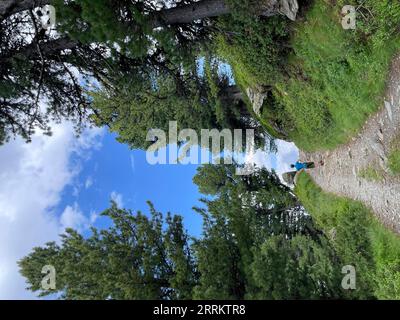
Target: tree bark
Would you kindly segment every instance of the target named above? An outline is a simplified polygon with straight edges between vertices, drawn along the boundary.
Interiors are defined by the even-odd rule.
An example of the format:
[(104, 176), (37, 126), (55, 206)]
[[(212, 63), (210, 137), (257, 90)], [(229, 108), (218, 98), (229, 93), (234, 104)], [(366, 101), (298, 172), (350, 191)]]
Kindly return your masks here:
[[(231, 8), (226, 4), (226, 0), (202, 0), (197, 2), (161, 11), (155, 18), (153, 22), (153, 26), (154, 28), (162, 26), (164, 24), (170, 25), (179, 24), (186, 24), (198, 20), (216, 17), (231, 13)], [(296, 15), (298, 8), (298, 4), (297, 0), (260, 0), (258, 5), (248, 9), (260, 16), (272, 16), (280, 14), (285, 15), (292, 20), (295, 20)]]
[(0, 0), (0, 17), (4, 19), (5, 18), (14, 14), (38, 7), (42, 7), (43, 6), (51, 3), (51, 0)]
[[(68, 37), (64, 37), (55, 40), (51, 40), (40, 44), (40, 48), (43, 55), (46, 56), (57, 54), (64, 50), (73, 49), (80, 43), (76, 40), (72, 40)], [(37, 47), (34, 43), (24, 49), (19, 51), (18, 53), (22, 53), (25, 57), (30, 58), (38, 54)]]
[(155, 27), (159, 26), (163, 23), (171, 25), (178, 24), (185, 24), (190, 23), (196, 20), (215, 17), (227, 14), (230, 12), (230, 8), (226, 5), (224, 0), (201, 0), (201, 1), (194, 3), (160, 11), (159, 16), (155, 21)]
[[(197, 2), (168, 9), (166, 9), (156, 13), (152, 23), (154, 28), (166, 25), (186, 24), (198, 20), (216, 17), (228, 14), (232, 11), (227, 5), (225, 0), (201, 0)], [(258, 7), (248, 8), (252, 11), (261, 16), (271, 16), (280, 14), (284, 14), (294, 21), (298, 7), (297, 0), (260, 0)], [(3, 19), (16, 13), (46, 5), (51, 4), (53, 0), (0, 0), (0, 17)], [(290, 10), (293, 12), (288, 12)]]
[[(230, 13), (230, 10), (223, 0), (200, 0), (198, 2), (173, 8), (167, 9), (157, 12), (154, 16), (153, 27), (159, 27), (165, 24), (170, 24), (168, 25), (190, 23), (195, 20), (219, 16)], [(51, 4), (52, 0), (0, 0), (0, 15), (4, 18), (20, 12), (49, 4)]]
[(30, 44), (21, 48), (17, 51), (16, 51), (11, 54), (4, 56), (0, 57), (0, 61), (3, 63), (16, 56), (20, 56), (27, 60), (32, 59), (36, 57), (40, 58), (40, 53), (45, 57), (45, 60), (48, 56), (52, 56), (58, 54), (63, 50), (72, 49), (78, 46), (79, 42), (74, 40), (72, 40), (67, 37), (63, 37), (55, 40), (51, 40), (40, 44), (40, 52), (39, 51), (36, 42)]

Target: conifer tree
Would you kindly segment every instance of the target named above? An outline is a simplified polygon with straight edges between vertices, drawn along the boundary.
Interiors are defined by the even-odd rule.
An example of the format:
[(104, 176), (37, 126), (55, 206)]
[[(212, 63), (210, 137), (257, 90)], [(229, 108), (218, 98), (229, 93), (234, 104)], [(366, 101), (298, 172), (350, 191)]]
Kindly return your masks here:
[[(92, 229), (91, 237), (84, 237), (75, 230), (69, 229), (62, 236), (61, 244), (50, 243), (40, 248), (34, 248), (31, 254), (22, 259), (19, 263), (23, 275), (27, 280), (29, 290), (37, 292), (42, 296), (59, 293), (66, 299), (190, 299), (193, 287), (196, 282), (196, 277), (193, 258), (190, 252), (189, 243), (189, 237), (183, 227), (181, 217), (168, 215), (166, 219), (150, 204), (150, 218), (138, 211), (135, 215), (130, 211), (119, 209), (114, 202), (110, 208), (102, 214), (111, 217), (113, 224), (109, 229), (103, 230)], [(43, 290), (41, 284), (42, 277), (41, 270), (44, 265), (54, 265), (56, 272), (56, 290)], [(167, 228), (162, 227), (166, 223)]]
[[(103, 118), (91, 104), (92, 100), (86, 93), (89, 83), (95, 83), (108, 92), (106, 96), (112, 93), (113, 98), (110, 104), (118, 104), (127, 96), (114, 91), (127, 83), (127, 79), (137, 79), (137, 74), (148, 73), (143, 86), (134, 85), (125, 89), (145, 94), (155, 76), (157, 84), (167, 79), (166, 85), (170, 93), (182, 88), (182, 72), (192, 69), (202, 45), (208, 41), (214, 31), (213, 22), (216, 17), (231, 13), (234, 2), (221, 0), (181, 1), (170, 1), (82, 0), (5, 0), (0, 3), (0, 144), (17, 134), (29, 141), (34, 132), (39, 129), (50, 135), (50, 123), (68, 119), (74, 122), (78, 128), (87, 121), (89, 115), (96, 114), (98, 123), (104, 124), (105, 120), (110, 120), (106, 110)], [(193, 106), (212, 104), (210, 100), (204, 101), (203, 86), (192, 79), (183, 79), (186, 88), (199, 86), (191, 92), (192, 99), (188, 102), (180, 94), (176, 98), (178, 105), (183, 103)], [(225, 99), (228, 93), (228, 102), (234, 106), (233, 111), (225, 106), (218, 114), (232, 121), (234, 113), (247, 112), (241, 102), (236, 109), (236, 90), (226, 90), (222, 87), (217, 97)], [(280, 2), (276, 0), (250, 2), (254, 16), (261, 15), (267, 16), (280, 14)], [(41, 22), (47, 13), (37, 7), (50, 4), (56, 8), (56, 24), (50, 29), (45, 28)], [(201, 109), (200, 120), (211, 111)], [(169, 99), (164, 109), (174, 103)], [(157, 101), (158, 106), (162, 106), (162, 101)], [(119, 114), (126, 115), (123, 109)], [(119, 127), (112, 122), (110, 126)]]

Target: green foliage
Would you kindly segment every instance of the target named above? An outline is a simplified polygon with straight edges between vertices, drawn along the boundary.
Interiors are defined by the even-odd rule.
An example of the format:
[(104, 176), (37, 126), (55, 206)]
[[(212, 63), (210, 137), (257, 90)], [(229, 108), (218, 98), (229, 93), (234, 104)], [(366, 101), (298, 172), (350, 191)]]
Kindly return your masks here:
[(386, 45), (388, 41), (393, 41), (394, 37), (397, 37), (398, 27), (400, 20), (400, 3), (395, 0), (370, 1), (354, 0), (349, 3), (343, 0), (339, 1), (339, 5), (352, 4), (357, 5), (358, 11), (358, 15), (357, 28), (359, 28), (359, 36), (367, 36), (372, 43), (377, 48), (381, 48)]
[[(176, 44), (178, 30), (171, 27), (160, 30), (155, 30), (152, 26), (154, 15), (154, 6), (147, 1), (135, 2), (124, 0), (103, 0), (95, 1), (85, 0), (69, 1), (67, 6), (63, 0), (56, 0), (55, 4), (57, 11), (57, 17), (59, 30), (67, 34), (72, 38), (76, 39), (84, 43), (100, 42), (108, 45), (114, 53), (118, 51), (131, 58), (143, 58), (156, 46), (164, 51), (171, 61), (176, 63), (187, 62), (186, 58), (190, 56), (191, 49), (188, 43), (189, 34), (194, 35), (190, 30), (187, 34), (187, 40), (183, 34), (178, 38), (183, 41), (180, 46)], [(194, 47), (197, 46), (193, 41)]]
[[(273, 17), (266, 20), (254, 18), (246, 7), (247, 1), (243, 2), (231, 0), (231, 5), (238, 10), (230, 18), (220, 19), (221, 31), (215, 41), (216, 52), (230, 63), (233, 69), (236, 81), (244, 92), (249, 87), (270, 87), (271, 97), (264, 102), (260, 121), (269, 132), (278, 136), (277, 131), (271, 130), (277, 122), (282, 129), (301, 149), (309, 151), (334, 148), (356, 134), (370, 114), (376, 111), (380, 104), (391, 59), (398, 49), (400, 42), (397, 29), (400, 22), (399, 3), (393, 0), (377, 1), (315, 1), (309, 4), (304, 17), (299, 17), (298, 22), (289, 24), (285, 17)], [(358, 8), (356, 30), (343, 30), (340, 13), (343, 6), (353, 4)]]
[(258, 85), (270, 85), (282, 77), (281, 71), (284, 66), (287, 53), (287, 49), (284, 44), (288, 42), (288, 30), (287, 21), (282, 17), (270, 17), (267, 19), (259, 18), (248, 14), (248, 9), (245, 14), (239, 11), (228, 17), (219, 19), (219, 27), (221, 31), (215, 39), (215, 44), (217, 54), (225, 59), (230, 64), (234, 71), (235, 81), (244, 88), (251, 87)]
[[(29, 284), (28, 289), (32, 291), (39, 291), (41, 296), (45, 296), (56, 292), (61, 293), (63, 298), (68, 299), (191, 299), (191, 293), (195, 280), (194, 266), (191, 258), (187, 234), (183, 229), (181, 218), (168, 216), (165, 221), (150, 203), (150, 218), (141, 213), (133, 214), (129, 211), (118, 209), (115, 203), (102, 214), (109, 217), (113, 220), (113, 225), (109, 229), (101, 230), (92, 229), (92, 235), (86, 238), (69, 228), (62, 236), (61, 246), (51, 242), (42, 248), (34, 248), (32, 253), (22, 259), (19, 263), (21, 272)], [(57, 274), (55, 291), (41, 289), (41, 267), (51, 264), (55, 267)]]
[(215, 220), (205, 214), (204, 219), (204, 225), (203, 238), (195, 243), (193, 247), (196, 254), (200, 276), (198, 285), (194, 289), (194, 299), (219, 299), (226, 300), (243, 299), (245, 290), (244, 278), (243, 271), (240, 267), (240, 255), (238, 246), (234, 235), (230, 229), (227, 219), (223, 217), (217, 217)]
[(400, 150), (393, 150), (390, 154), (388, 158), (388, 164), (392, 174), (399, 175), (400, 173)]
[[(209, 213), (215, 220), (206, 215), (205, 224), (205, 237), (197, 242), (201, 249), (198, 258), (201, 285), (195, 289), (199, 298), (217, 298), (215, 286), (223, 279), (230, 284), (233, 278), (222, 275), (214, 269), (213, 257), (218, 256), (218, 270), (233, 268), (237, 271), (232, 275), (240, 274), (240, 281), (236, 280), (237, 287), (231, 285), (225, 291), (224, 297), (239, 299), (262, 299), (331, 298), (341, 296), (338, 277), (342, 274), (334, 268), (335, 254), (313, 226), (312, 220), (298, 205), (296, 198), (290, 193), (288, 188), (282, 185), (276, 175), (265, 170), (259, 170), (254, 175), (241, 177), (234, 174), (234, 167), (209, 165), (199, 168), (194, 180), (202, 192), (213, 196), (212, 200), (205, 200)], [(220, 233), (224, 246), (216, 240), (211, 241), (211, 236), (216, 232)], [(213, 282), (212, 272), (217, 274), (217, 283)], [(204, 216), (206, 211), (200, 211)], [(207, 291), (207, 295), (201, 294)]]
[(205, 165), (197, 168), (197, 174), (194, 176), (193, 181), (199, 188), (199, 192), (205, 195), (210, 195), (214, 196), (220, 193), (222, 188), (225, 188), (227, 183), (230, 181), (234, 182), (233, 172), (225, 169), (228, 167), (221, 165)]
[[(276, 97), (284, 105), (288, 116), (294, 125), (291, 137), (301, 149), (308, 150), (329, 149), (345, 142), (359, 130), (369, 115), (380, 106), (387, 73), (391, 59), (398, 49), (400, 43), (398, 33), (394, 32), (393, 25), (399, 25), (398, 5), (391, 1), (384, 1), (394, 5), (386, 6), (372, 0), (370, 1), (359, 1), (356, 6), (362, 5), (357, 17), (358, 24), (356, 31), (344, 30), (340, 23), (340, 11), (344, 4), (352, 4), (352, 1), (341, 1), (334, 5), (325, 1), (316, 1), (302, 22), (297, 25), (291, 42), (294, 52), (289, 56), (290, 79), (276, 84)], [(382, 41), (383, 33), (387, 41)]]
[(396, 260), (396, 261), (388, 263), (382, 264), (377, 271), (376, 277), (377, 287), (375, 292), (379, 299), (386, 300), (400, 300), (400, 270), (399, 266), (400, 264), (400, 260)]
[(92, 92), (93, 106), (97, 113), (92, 117), (98, 126), (107, 124), (112, 132), (117, 132), (119, 142), (127, 143), (133, 148), (140, 148), (145, 149), (151, 142), (146, 141), (146, 135), (150, 129), (161, 129), (168, 133), (169, 121), (177, 121), (179, 129), (188, 128), (198, 129), (212, 127), (217, 124), (212, 102), (209, 98), (206, 90), (201, 87), (207, 85), (201, 80), (183, 82), (184, 88), (177, 87), (177, 82), (168, 75), (159, 75), (155, 77), (141, 77), (131, 78), (120, 82), (118, 92), (113, 89)]
[[(17, 136), (21, 137), (29, 143), (33, 134), (39, 132), (49, 135), (51, 134), (50, 123), (54, 123), (66, 118), (79, 129), (86, 116), (86, 110), (87, 104), (84, 100), (81, 88), (74, 86), (75, 77), (59, 59), (48, 59), (47, 51), (52, 52), (53, 56), (59, 53), (60, 49), (56, 50), (52, 45), (54, 39), (47, 39), (43, 41), (46, 36), (43, 32), (35, 36), (31, 19), (25, 11), (19, 18), (1, 19), (0, 24), (0, 98), (0, 145)], [(47, 50), (43, 49), (44, 53), (36, 50), (37, 46), (47, 47)], [(29, 42), (34, 38), (37, 43)], [(97, 62), (94, 58), (93, 65)], [(67, 59), (67, 55), (63, 56)]]
[[(213, 104), (207, 97), (203, 84), (191, 79), (185, 85), (190, 94), (179, 92), (171, 92), (171, 87), (182, 87), (180, 76), (185, 72), (190, 72), (194, 70), (201, 42), (209, 36), (209, 20), (197, 21), (181, 24), (168, 23), (165, 12), (167, 5), (186, 6), (190, 2), (172, 1), (165, 2), (118, 0), (55, 0), (51, 2), (56, 8), (57, 15), (55, 31), (40, 29), (39, 19), (31, 17), (26, 3), (20, 6), (22, 11), (17, 14), (7, 13), (0, 21), (1, 54), (0, 59), (0, 95), (3, 99), (0, 106), (1, 143), (14, 135), (20, 135), (28, 141), (37, 128), (49, 134), (49, 123), (60, 121), (66, 118), (74, 123), (78, 129), (88, 121), (87, 114), (92, 114), (91, 105), (92, 100), (84, 92), (88, 87), (88, 83), (94, 83), (106, 91), (99, 103), (103, 110), (108, 108), (104, 98), (112, 94), (111, 103), (119, 107), (122, 102), (133, 100), (136, 104), (144, 102), (136, 96), (143, 93), (146, 107), (155, 104), (160, 107), (159, 99), (147, 98), (146, 95), (153, 93), (151, 88), (165, 81), (161, 94), (169, 94), (164, 110), (177, 104), (177, 109), (186, 109), (178, 115), (190, 120), (190, 115), (199, 115), (191, 122), (201, 126), (205, 120), (209, 122), (209, 115), (203, 116), (210, 111), (204, 104)], [(229, 120), (231, 125), (238, 123), (237, 108), (227, 109), (224, 102), (219, 121)], [(122, 130), (126, 141), (141, 139), (144, 144), (143, 132), (136, 130), (139, 136), (132, 137), (133, 133), (126, 130), (122, 120), (114, 126), (114, 130)], [(126, 123), (137, 121), (129, 117), (130, 108), (123, 106), (120, 113), (127, 117)], [(129, 83), (130, 79), (137, 81), (140, 76), (146, 78), (141, 86)], [(106, 109), (104, 117), (106, 121), (113, 117), (110, 111)], [(116, 93), (121, 86), (131, 94), (128, 98), (126, 92)], [(96, 124), (105, 125), (104, 121), (96, 119)], [(46, 100), (46, 109), (38, 105)], [(133, 141), (134, 146), (138, 145), (137, 141)], [(150, 124), (147, 118), (144, 124)], [(163, 74), (158, 78), (158, 72)]]
[[(340, 11), (342, 4), (332, 5), (323, 1), (317, 1), (306, 15), (304, 22), (298, 24), (293, 36), (292, 43), (294, 52), (290, 57), (291, 76), (289, 80), (277, 84), (277, 97), (285, 106), (287, 114), (291, 118), (294, 125), (292, 137), (299, 147), (306, 150), (330, 149), (345, 142), (359, 130), (369, 115), (380, 107), (387, 73), (391, 59), (394, 54), (399, 43), (399, 36), (391, 34), (389, 43), (379, 43), (376, 39), (380, 38), (380, 31), (368, 32), (367, 28), (374, 24), (375, 18), (370, 17), (364, 22), (364, 26), (359, 25), (355, 32), (343, 29), (340, 23)], [(363, 6), (367, 8), (373, 16), (379, 19), (389, 19), (386, 10), (382, 11), (379, 6), (375, 6), (376, 1), (363, 1)], [(362, 20), (360, 13), (357, 20)]]
[(383, 226), (378, 222), (376, 222), (373, 227), (372, 232), (369, 233), (374, 254), (374, 259), (376, 262), (376, 272), (373, 277), (375, 281), (375, 294), (378, 299), (398, 299), (400, 290), (400, 277), (399, 262), (400, 252), (399, 237), (395, 234), (387, 230), (387, 228)]
[(390, 144), (390, 148), (388, 158), (387, 165), (389, 169), (392, 176), (396, 176), (400, 175), (400, 136), (395, 136), (391, 142)]
[(93, 91), (88, 94), (93, 98), (92, 106), (95, 111), (92, 118), (97, 126), (107, 125), (111, 131), (118, 134), (118, 141), (129, 144), (133, 148), (145, 149), (152, 143), (145, 140), (150, 129), (160, 129), (168, 132), (170, 121), (178, 121), (178, 131), (189, 128), (195, 130), (200, 138), (201, 129), (229, 129), (254, 128), (256, 142), (260, 146), (265, 145), (266, 135), (261, 126), (255, 127), (245, 105), (240, 98), (235, 96), (235, 86), (230, 86), (229, 81), (225, 76), (218, 73), (217, 66), (211, 57), (206, 57), (204, 65), (204, 76), (195, 68), (189, 68), (178, 72), (166, 66), (162, 68), (155, 68), (151, 65), (133, 68), (130, 72), (122, 77), (117, 78), (111, 87)]
[(261, 299), (311, 299), (338, 298), (341, 291), (336, 289), (340, 283), (341, 274), (337, 264), (331, 262), (335, 262), (335, 254), (323, 238), (320, 243), (304, 236), (297, 236), (290, 240), (282, 236), (274, 236), (264, 242), (261, 247), (261, 251), (256, 254), (252, 266), (256, 283), (261, 289), (254, 298)]
[[(285, 67), (289, 50), (289, 44), (290, 24), (284, 16), (258, 17), (255, 12), (259, 5), (258, 1), (249, 0), (243, 1), (229, 0), (228, 4), (232, 9), (231, 15), (219, 18), (217, 26), (218, 31), (214, 37), (211, 50), (228, 63), (232, 67), (235, 82), (241, 89), (245, 97), (247, 88), (257, 89), (268, 92), (271, 85), (285, 77)], [(271, 94), (263, 104), (269, 106), (262, 109), (263, 116), (261, 118), (253, 112), (252, 104), (248, 99), (244, 99), (253, 117), (259, 121), (270, 135), (276, 138), (287, 139), (287, 135), (280, 129), (290, 127), (289, 120), (282, 112), (282, 106)]]
[(399, 237), (381, 225), (368, 209), (361, 204), (347, 199), (324, 193), (314, 183), (307, 174), (301, 173), (297, 182), (296, 193), (319, 227), (323, 230), (325, 234), (330, 235), (330, 240), (341, 261), (342, 265), (354, 265), (357, 273), (357, 290), (349, 293), (349, 297), (356, 298), (369, 298), (373, 296), (385, 299), (389, 298), (396, 299), (400, 286), (398, 270), (394, 267), (400, 257), (400, 241)]

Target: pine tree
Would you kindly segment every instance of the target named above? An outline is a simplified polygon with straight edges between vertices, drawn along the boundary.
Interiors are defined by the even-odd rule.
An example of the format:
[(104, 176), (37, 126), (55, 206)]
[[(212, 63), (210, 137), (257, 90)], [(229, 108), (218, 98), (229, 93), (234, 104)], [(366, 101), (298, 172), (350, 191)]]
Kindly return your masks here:
[(152, 143), (145, 140), (150, 129), (160, 129), (168, 132), (170, 121), (177, 121), (178, 131), (189, 128), (195, 130), (200, 138), (201, 129), (224, 129), (251, 128), (255, 129), (256, 141), (259, 145), (264, 144), (268, 136), (260, 126), (255, 124), (240, 94), (233, 92), (234, 86), (229, 85), (229, 79), (223, 75), (218, 75), (217, 66), (209, 67), (207, 61), (207, 75), (200, 74), (196, 63), (186, 69), (176, 70), (165, 62), (156, 67), (148, 65), (146, 69), (139, 68), (135, 71), (131, 71), (122, 78), (118, 80), (118, 84), (109, 89), (97, 90), (90, 93), (93, 98), (92, 108), (96, 111), (92, 118), (97, 126), (108, 125), (111, 131), (118, 133), (118, 141), (129, 144), (133, 148), (145, 149)]
[(198, 265), (197, 267), (200, 274), (198, 285), (194, 289), (194, 299), (214, 299), (231, 300), (244, 299), (245, 291), (245, 278), (241, 265), (240, 252), (235, 237), (227, 219), (220, 216), (214, 218), (205, 212), (200, 210), (204, 218), (203, 233), (203, 238), (197, 241), (193, 245)]
[(333, 249), (329, 244), (326, 239), (320, 238), (317, 242), (308, 236), (300, 235), (288, 239), (281, 235), (269, 237), (259, 248), (254, 248), (254, 260), (251, 266), (254, 281), (257, 289), (248, 297), (254, 299), (272, 299), (276, 300), (287, 299), (328, 299), (344, 297), (346, 293), (341, 290), (341, 281), (342, 277), (341, 270)]
[[(189, 238), (182, 225), (181, 218), (177, 216), (169, 216), (165, 221), (150, 203), (150, 218), (138, 211), (135, 215), (130, 211), (119, 209), (114, 202), (110, 208), (102, 214), (109, 217), (113, 220), (113, 226), (106, 230), (100, 230), (92, 229), (92, 235), (87, 239), (74, 230), (68, 228), (62, 238), (61, 245), (50, 243), (41, 248), (34, 248), (32, 253), (21, 260), (19, 264), (22, 273), (27, 280), (29, 290), (37, 292), (44, 296), (58, 292), (66, 299), (190, 299), (193, 286), (196, 282), (193, 259), (190, 253)], [(41, 270), (44, 265), (54, 265), (56, 272), (56, 290), (42, 290), (41, 285)]]
[[(341, 273), (338, 267), (338, 259), (333, 249), (320, 231), (315, 227), (311, 218), (300, 205), (296, 198), (286, 186), (282, 185), (275, 173), (260, 169), (250, 176), (235, 176), (235, 167), (223, 165), (217, 166), (207, 165), (199, 168), (194, 180), (201, 192), (213, 197), (209, 199), (203, 199), (208, 213), (217, 222), (205, 229), (205, 243), (198, 255), (199, 270), (203, 264), (206, 271), (220, 268), (223, 262), (225, 266), (234, 265), (236, 269), (235, 274), (240, 276), (237, 281), (242, 287), (241, 294), (234, 298), (263, 299), (332, 298), (343, 296), (340, 285)], [(217, 253), (213, 247), (219, 248), (219, 241), (209, 236), (210, 230), (225, 230), (226, 238), (235, 250), (222, 249)], [(211, 272), (206, 272), (207, 280), (203, 280), (204, 273), (200, 278), (201, 287), (197, 287), (198, 292), (207, 292), (207, 282), (210, 286), (210, 291), (216, 296), (215, 289), (212, 285)], [(217, 260), (211, 260), (211, 256), (218, 256)]]
[[(167, 1), (158, 7), (151, 1), (103, 0), (96, 1), (84, 0), (71, 1), (57, 0), (5, 0), (0, 3), (0, 133), (1, 143), (16, 135), (20, 135), (28, 141), (35, 131), (39, 129), (50, 135), (50, 122), (62, 120), (66, 118), (74, 121), (78, 128), (87, 120), (87, 115), (95, 111), (90, 109), (90, 102), (85, 93), (88, 81), (97, 80), (103, 88), (119, 86), (121, 74), (135, 76), (131, 72), (137, 72), (138, 68), (129, 68), (132, 64), (140, 66), (141, 71), (161, 66), (178, 71), (180, 65), (191, 62), (201, 43), (209, 38), (212, 29), (210, 19), (231, 12), (230, 7), (221, 0), (183, 1), (170, 3), (172, 8), (167, 7)], [(56, 32), (44, 29), (40, 22), (40, 15), (44, 14), (36, 7), (47, 4), (55, 5), (56, 10)], [(278, 8), (257, 7), (256, 13), (263, 14), (267, 12), (278, 14)]]

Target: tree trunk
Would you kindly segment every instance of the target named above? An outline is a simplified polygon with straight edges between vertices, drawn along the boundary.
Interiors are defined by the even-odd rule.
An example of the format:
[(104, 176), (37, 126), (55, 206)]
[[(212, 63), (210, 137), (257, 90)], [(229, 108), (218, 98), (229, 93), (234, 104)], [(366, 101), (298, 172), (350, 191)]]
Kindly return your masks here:
[(0, 17), (3, 19), (14, 14), (31, 9), (38, 7), (42, 7), (43, 6), (51, 3), (51, 0), (0, 0)]
[[(187, 24), (197, 20), (216, 17), (231, 13), (231, 8), (226, 4), (226, 0), (202, 0), (195, 3), (181, 6), (161, 11), (154, 20), (153, 27), (159, 27), (165, 24), (169, 25), (180, 24)], [(298, 9), (298, 4), (297, 0), (260, 0), (259, 4), (248, 9), (252, 12), (260, 16), (272, 16), (280, 14), (285, 15), (292, 20), (295, 20)]]
[[(40, 44), (40, 48), (42, 53), (44, 56), (48, 56), (58, 54), (62, 51), (75, 48), (79, 43), (79, 42), (75, 40), (71, 40), (71, 39), (67, 37), (63, 37), (55, 40), (51, 40)], [(38, 54), (37, 47), (35, 47), (37, 46), (32, 44), (24, 49), (22, 52), (24, 56), (30, 58)]]
[[(154, 28), (162, 26), (165, 24), (169, 25), (190, 23), (197, 20), (216, 17), (230, 13), (231, 9), (227, 5), (225, 0), (201, 0), (197, 2), (168, 9), (162, 10), (156, 14), (152, 23)], [(297, 0), (260, 0), (258, 7), (249, 8), (249, 10), (261, 16), (271, 16), (280, 14), (284, 14), (292, 20), (295, 19), (298, 8)], [(0, 0), (0, 17), (3, 19), (13, 14), (38, 7), (53, 3), (52, 0)]]
[(36, 43), (32, 43), (6, 56), (0, 57), (0, 62), (3, 63), (8, 60), (16, 56), (20, 56), (27, 60), (36, 58), (40, 59), (40, 54), (44, 54), (43, 55), (46, 60), (50, 56), (58, 55), (61, 51), (75, 48), (79, 43), (78, 41), (72, 40), (67, 37), (63, 37), (55, 40), (51, 40), (46, 42), (40, 43), (40, 53)]
[(229, 13), (230, 11), (224, 0), (203, 0), (198, 2), (169, 9), (164, 10), (160, 12), (159, 17), (156, 21), (156, 25), (164, 23), (169, 25), (180, 24), (184, 24), (191, 23), (192, 21), (224, 15)]

